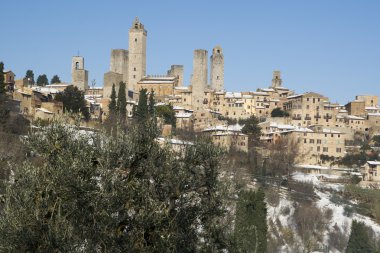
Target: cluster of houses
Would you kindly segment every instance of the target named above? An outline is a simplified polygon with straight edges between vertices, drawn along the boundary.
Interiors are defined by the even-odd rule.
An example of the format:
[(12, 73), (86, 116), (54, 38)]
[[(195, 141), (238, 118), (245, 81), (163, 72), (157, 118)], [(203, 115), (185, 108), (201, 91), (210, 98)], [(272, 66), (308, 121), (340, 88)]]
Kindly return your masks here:
[[(208, 50), (198, 49), (194, 51), (192, 78), (189, 86), (184, 86), (183, 65), (172, 65), (166, 75), (146, 75), (146, 45), (147, 31), (137, 17), (133, 22), (129, 32), (129, 49), (115, 49), (111, 50), (110, 70), (104, 74), (103, 87), (88, 87), (88, 72), (85, 68), (83, 56), (73, 56), (71, 69), (72, 77), (71, 83), (60, 83), (47, 85), (43, 87), (31, 85), (30, 80), (25, 78), (16, 80), (13, 71), (4, 71), (5, 82), (20, 113), (31, 120), (50, 120), (63, 113), (63, 104), (54, 99), (57, 94), (72, 85), (83, 91), (91, 118), (90, 122), (102, 122), (109, 116), (108, 106), (113, 85), (118, 91), (121, 82), (126, 83), (127, 109), (128, 117), (132, 117), (132, 107), (138, 103), (139, 91), (146, 88), (148, 92), (154, 92), (157, 105), (163, 104), (172, 106), (176, 117), (176, 127), (184, 130), (204, 133), (210, 135), (214, 143), (227, 149), (233, 149), (244, 152), (249, 152), (249, 137), (242, 132), (243, 126), (238, 124), (232, 125), (227, 123), (234, 120), (245, 119), (255, 116), (259, 119), (261, 130), (261, 142), (274, 146), (281, 138), (291, 138), (298, 142), (298, 164), (308, 165), (304, 168), (327, 166), (338, 159), (343, 157), (349, 152), (358, 152), (359, 148), (354, 145), (357, 135), (369, 140), (374, 136), (380, 135), (380, 109), (378, 95), (359, 95), (352, 101), (344, 105), (330, 102), (328, 97), (314, 92), (299, 94), (283, 86), (280, 71), (274, 71), (271, 84), (268, 88), (259, 88), (254, 91), (228, 92), (224, 88), (224, 58), (221, 46), (214, 47), (210, 58), (210, 79), (208, 75)], [(378, 162), (367, 162), (362, 174), (365, 180), (380, 181)], [(271, 117), (274, 109), (287, 112), (280, 117)], [(170, 135), (170, 128), (164, 127), (164, 135)]]

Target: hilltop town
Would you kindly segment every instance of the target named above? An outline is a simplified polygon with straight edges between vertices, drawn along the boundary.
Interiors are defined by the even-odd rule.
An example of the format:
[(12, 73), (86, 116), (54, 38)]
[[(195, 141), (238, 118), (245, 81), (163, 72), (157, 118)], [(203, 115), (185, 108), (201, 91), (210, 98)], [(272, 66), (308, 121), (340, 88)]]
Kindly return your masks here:
[[(81, 135), (89, 135), (120, 123), (126, 125), (137, 118), (137, 108), (143, 104), (157, 109), (149, 112), (160, 135), (152, 138), (162, 145), (168, 144), (178, 160), (185, 156), (184, 147), (194, 146), (196, 136), (204, 136), (223, 151), (227, 159), (223, 160), (222, 175), (215, 173), (215, 181), (232, 178), (238, 193), (242, 189), (265, 189), (265, 195), (260, 195), (268, 207), (265, 211), (264, 223), (268, 225), (268, 236), (263, 239), (268, 252), (292, 252), (296, 249), (330, 251), (322, 245), (329, 244), (337, 252), (342, 252), (347, 246), (348, 237), (346, 231), (357, 220), (370, 227), (374, 238), (380, 238), (380, 206), (378, 191), (380, 187), (380, 112), (379, 97), (374, 94), (358, 94), (346, 105), (331, 102), (326, 94), (320, 94), (314, 91), (298, 93), (285, 85), (280, 70), (273, 70), (273, 77), (268, 77), (268, 87), (256, 87), (249, 91), (226, 91), (224, 82), (225, 62), (222, 46), (216, 45), (212, 50), (194, 49), (192, 72), (189, 85), (185, 85), (184, 66), (176, 63), (168, 67), (168, 72), (161, 75), (146, 74), (147, 42), (148, 31), (136, 16), (129, 30), (129, 49), (111, 49), (109, 71), (104, 74), (103, 87), (96, 87), (94, 81), (90, 83), (84, 57), (79, 55), (73, 56), (71, 62), (71, 82), (62, 82), (57, 75), (49, 82), (46, 76), (39, 76), (36, 83), (32, 72), (28, 70), (26, 76), (18, 79), (21, 74), (12, 72), (12, 66), (6, 66), (10, 70), (3, 70), (6, 98), (1, 97), (0, 103), (14, 117), (19, 116), (26, 120), (30, 129), (40, 129), (64, 117), (79, 119)], [(121, 165), (115, 153), (121, 152), (126, 160), (133, 156), (105, 141), (105, 147), (95, 143), (92, 151), (107, 161), (117, 159), (109, 166), (122, 166), (112, 172), (122, 170), (121, 185), (130, 172)], [(142, 136), (150, 125), (145, 122), (141, 127), (133, 125), (131, 132)], [(54, 150), (40, 149), (50, 155), (60, 157), (60, 146), (53, 142)], [(240, 204), (228, 203), (226, 209), (234, 215)], [(75, 160), (76, 149), (67, 157), (87, 168), (88, 164)], [(98, 167), (99, 159), (91, 157), (89, 168)], [(199, 200), (187, 194), (187, 188), (184, 194), (192, 205)], [(144, 185), (129, 189), (144, 193), (148, 186)], [(43, 155), (30, 152), (27, 159), (34, 160)], [(119, 115), (124, 114), (121, 121), (114, 119), (116, 107)], [(169, 167), (166, 180), (174, 174)], [(103, 181), (103, 178), (94, 172), (93, 177)], [(188, 179), (188, 184), (197, 184), (196, 180)], [(12, 128), (23, 124), (16, 120)], [(22, 161), (23, 151), (16, 151)], [(175, 201), (169, 203), (162, 201), (171, 208)], [(314, 221), (325, 224), (318, 228)], [(163, 175), (148, 171), (159, 178)], [(152, 178), (147, 185), (157, 183)], [(71, 108), (76, 108), (77, 115), (72, 113)], [(133, 144), (137, 140), (125, 138)], [(175, 193), (171, 198), (179, 198), (179, 194)], [(156, 163), (154, 169), (162, 169)], [(195, 192), (204, 190), (199, 186)], [(12, 178), (10, 173), (3, 178)], [(169, 164), (169, 153), (165, 153)], [(57, 130), (52, 127), (47, 132)], [(190, 167), (189, 175), (194, 172)], [(151, 212), (157, 211), (156, 205)], [(115, 206), (120, 204), (117, 198)]]
[[(380, 135), (380, 109), (378, 95), (358, 95), (350, 102), (344, 105), (330, 102), (328, 96), (311, 91), (301, 94), (284, 86), (280, 71), (274, 71), (270, 85), (251, 91), (242, 91), (236, 92), (226, 91), (224, 87), (224, 58), (222, 46), (214, 46), (209, 61), (208, 51), (203, 49), (194, 49), (194, 55), (190, 85), (184, 85), (184, 65), (172, 65), (165, 75), (150, 75), (146, 73), (146, 54), (147, 32), (143, 24), (136, 17), (129, 31), (129, 49), (111, 49), (109, 72), (104, 74), (103, 87), (89, 86), (88, 74), (83, 56), (72, 56), (71, 74), (72, 73), (71, 83), (54, 83), (41, 86), (31, 84), (29, 78), (15, 79), (15, 74), (10, 70), (4, 70), (4, 79), (18, 111), (30, 120), (50, 120), (64, 113), (64, 104), (54, 99), (56, 95), (72, 85), (85, 93), (86, 107), (91, 116), (89, 121), (82, 123), (86, 126), (93, 127), (96, 123), (105, 121), (109, 114), (109, 107), (112, 85), (118, 92), (121, 82), (126, 83), (127, 104), (126, 108), (128, 117), (132, 117), (133, 106), (138, 104), (139, 91), (145, 89), (149, 92), (154, 92), (156, 105), (170, 105), (175, 113), (177, 129), (205, 133), (211, 136), (214, 143), (228, 150), (233, 149), (245, 152), (249, 150), (249, 136), (242, 132), (243, 124), (239, 125), (238, 120), (247, 119), (254, 115), (260, 122), (261, 131), (260, 142), (265, 143), (275, 143), (284, 137), (298, 140), (299, 146), (297, 164), (299, 168), (309, 172), (320, 173), (324, 170), (340, 174), (349, 172), (359, 176), (369, 184), (380, 181), (380, 161), (370, 161), (354, 168), (343, 168), (335, 163), (346, 155), (358, 153), (363, 143), (369, 143), (376, 151), (378, 142), (372, 141)], [(171, 136), (171, 126), (163, 124), (162, 128), (164, 137)]]

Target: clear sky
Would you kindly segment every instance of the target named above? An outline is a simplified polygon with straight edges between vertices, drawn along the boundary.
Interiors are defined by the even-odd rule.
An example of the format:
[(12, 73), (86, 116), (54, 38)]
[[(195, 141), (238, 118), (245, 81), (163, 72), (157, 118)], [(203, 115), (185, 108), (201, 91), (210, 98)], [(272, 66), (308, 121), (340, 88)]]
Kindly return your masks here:
[(49, 81), (54, 74), (58, 74), (62, 81), (70, 82), (71, 57), (79, 53), (85, 57), (85, 66), (89, 73), (89, 80), (96, 79), (97, 86), (103, 86), (103, 74), (109, 70), (110, 51), (114, 48), (128, 49), (128, 31), (136, 15), (148, 30), (147, 47), (147, 74), (165, 74), (172, 64), (183, 64), (185, 68), (185, 82), (187, 86), (192, 70), (193, 49), (207, 49), (210, 54), (214, 45), (219, 45), (224, 49), (225, 65), (225, 86), (228, 91), (253, 90), (271, 85), (272, 70), (281, 70), (284, 86), (298, 92), (315, 91), (329, 97), (334, 102), (346, 103), (359, 94), (380, 94), (380, 0), (320, 0), (316, 1), (296, 0), (229, 1), (193, 0), (189, 1), (167, 0), (136, 1), (116, 0), (67, 0), (63, 1), (33, 0), (1, 1), (0, 19), (2, 26), (0, 45), (0, 61), (4, 61), (6, 69), (12, 69), (19, 78), (23, 77), (27, 69), (33, 69), (36, 78), (39, 74), (47, 74)]

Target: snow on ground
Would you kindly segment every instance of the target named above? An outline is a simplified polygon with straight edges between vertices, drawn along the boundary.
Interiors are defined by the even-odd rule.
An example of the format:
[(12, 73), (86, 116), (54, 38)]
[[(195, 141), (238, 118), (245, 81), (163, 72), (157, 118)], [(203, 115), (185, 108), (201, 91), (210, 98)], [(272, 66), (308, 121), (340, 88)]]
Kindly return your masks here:
[[(325, 208), (330, 208), (333, 212), (333, 214), (329, 228), (331, 231), (336, 223), (342, 231), (350, 232), (351, 224), (353, 219), (363, 222), (368, 226), (372, 228), (375, 233), (380, 237), (380, 225), (370, 218), (356, 213), (353, 213), (351, 217), (344, 216), (344, 208), (345, 204), (338, 205), (330, 201), (331, 196), (334, 192), (340, 192), (344, 189), (344, 185), (342, 184), (325, 183), (318, 180), (318, 176), (333, 177), (337, 177), (332, 175), (317, 175), (298, 173), (293, 174), (293, 179), (300, 181), (307, 181), (312, 183), (315, 187), (315, 193), (319, 196), (320, 200), (316, 203), (318, 207), (322, 210)], [(325, 238), (325, 243), (327, 243), (327, 232)], [(328, 190), (322, 192), (321, 189)], [(354, 205), (356, 203), (350, 202)]]

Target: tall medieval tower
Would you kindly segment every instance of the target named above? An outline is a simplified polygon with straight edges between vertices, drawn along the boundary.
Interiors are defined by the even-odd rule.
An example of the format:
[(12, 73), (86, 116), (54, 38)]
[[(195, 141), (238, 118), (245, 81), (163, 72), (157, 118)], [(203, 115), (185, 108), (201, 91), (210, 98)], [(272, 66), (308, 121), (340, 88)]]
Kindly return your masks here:
[(274, 88), (281, 87), (282, 84), (281, 73), (280, 71), (273, 71), (273, 72), (272, 86), (270, 86)]
[(79, 56), (76, 56), (72, 57), (72, 66), (71, 70), (72, 74), (72, 79), (71, 83), (79, 89), (84, 91), (88, 89), (88, 71), (84, 69), (84, 57)]
[(192, 99), (193, 109), (198, 110), (202, 108), (203, 104), (204, 96), (204, 92), (207, 86), (208, 74), (208, 54), (207, 50), (198, 49), (194, 51), (193, 68), (193, 73), (191, 82), (192, 86)]
[(210, 76), (211, 89), (213, 89), (217, 91), (221, 91), (224, 90), (224, 58), (221, 46), (217, 46), (213, 49), (213, 53), (210, 57), (211, 69), (211, 78)]
[(141, 80), (142, 77), (146, 75), (146, 44), (147, 32), (144, 28), (144, 24), (140, 23), (138, 18), (136, 17), (129, 32), (129, 53), (128, 80), (127, 85), (128, 89), (136, 92), (136, 86), (137, 82)]

